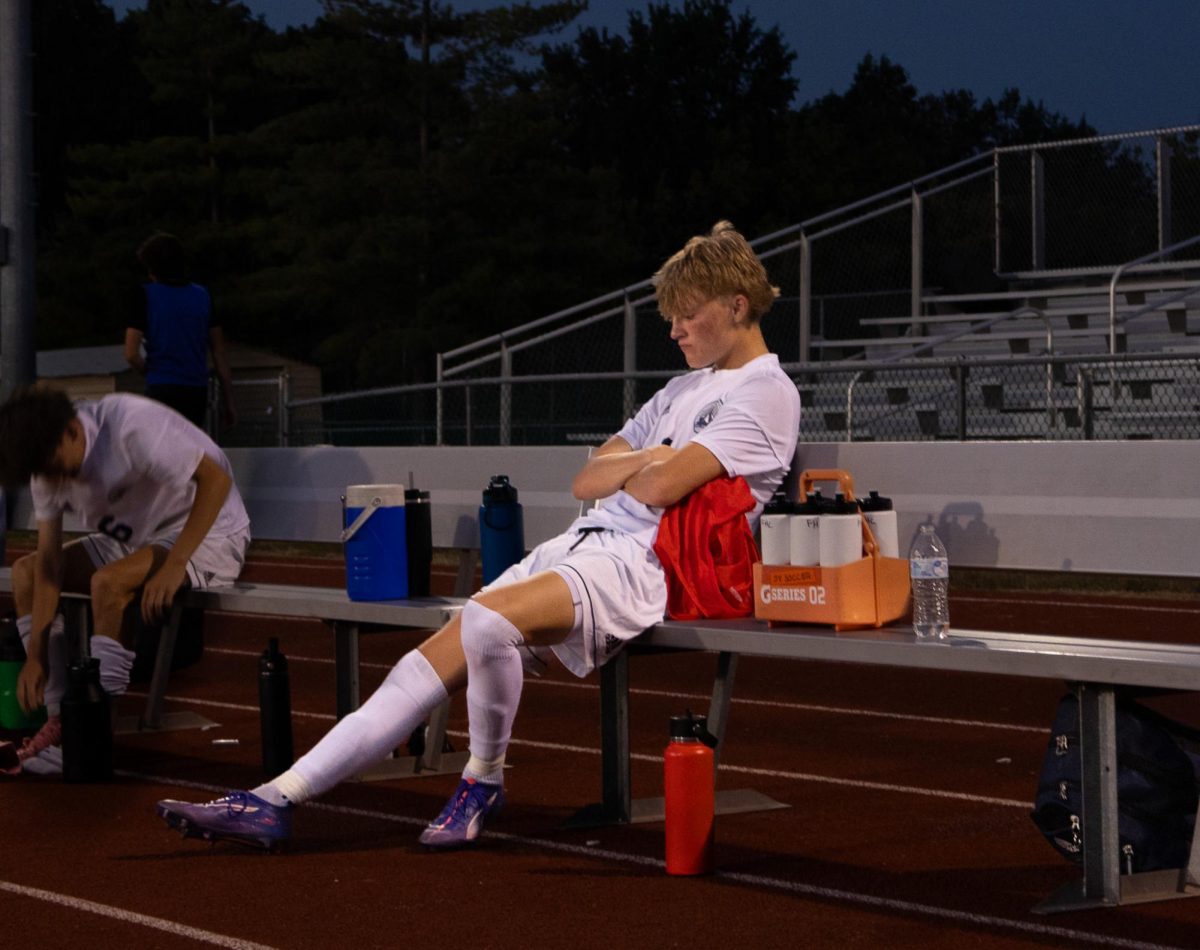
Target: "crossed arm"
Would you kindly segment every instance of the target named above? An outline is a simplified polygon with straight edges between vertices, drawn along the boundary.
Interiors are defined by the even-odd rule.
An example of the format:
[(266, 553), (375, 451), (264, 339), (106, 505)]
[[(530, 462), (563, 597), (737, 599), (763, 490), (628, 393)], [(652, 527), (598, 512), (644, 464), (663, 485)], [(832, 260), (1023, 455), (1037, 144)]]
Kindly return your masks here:
[(644, 504), (656, 507), (665, 507), (675, 503), (706, 482), (726, 474), (722, 465), (708, 449), (696, 443), (690, 443), (679, 450), (666, 445), (658, 445), (636, 450), (620, 436), (613, 436), (598, 449), (575, 477), (572, 486), (573, 495), (580, 500), (606, 497), (622, 489)]

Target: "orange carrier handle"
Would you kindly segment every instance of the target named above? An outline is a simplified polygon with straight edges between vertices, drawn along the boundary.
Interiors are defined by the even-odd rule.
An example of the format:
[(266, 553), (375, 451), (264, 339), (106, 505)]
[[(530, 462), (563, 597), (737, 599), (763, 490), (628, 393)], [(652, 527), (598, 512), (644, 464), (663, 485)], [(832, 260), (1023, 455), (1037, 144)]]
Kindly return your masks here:
[(806, 469), (800, 474), (799, 485), (800, 491), (805, 495), (811, 492), (814, 482), (825, 481), (833, 481), (838, 483), (841, 492), (847, 500), (855, 500), (852, 477), (848, 471), (833, 469)]
[[(815, 482), (837, 482), (840, 490), (847, 501), (855, 501), (852, 475), (848, 471), (835, 469), (807, 469), (802, 471), (799, 480), (799, 491), (805, 496), (810, 493)], [(878, 555), (878, 545), (866, 518), (860, 514), (865, 557), (873, 557)]]

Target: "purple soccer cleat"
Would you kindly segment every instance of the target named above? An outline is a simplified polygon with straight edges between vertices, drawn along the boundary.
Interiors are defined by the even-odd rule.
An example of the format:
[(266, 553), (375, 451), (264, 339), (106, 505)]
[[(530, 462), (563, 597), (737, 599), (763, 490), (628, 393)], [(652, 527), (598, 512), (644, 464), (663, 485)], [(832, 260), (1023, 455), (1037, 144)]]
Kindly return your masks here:
[(478, 838), (488, 817), (500, 811), (504, 804), (503, 785), (479, 782), (474, 779), (464, 778), (438, 817), (428, 825), (419, 838), (421, 844), (434, 849), (451, 849), (471, 844)]
[(184, 837), (196, 837), (212, 842), (226, 840), (270, 851), (278, 850), (291, 836), (291, 806), (276, 806), (246, 791), (231, 791), (225, 797), (201, 804), (170, 800), (159, 801), (155, 811), (170, 827), (181, 831)]

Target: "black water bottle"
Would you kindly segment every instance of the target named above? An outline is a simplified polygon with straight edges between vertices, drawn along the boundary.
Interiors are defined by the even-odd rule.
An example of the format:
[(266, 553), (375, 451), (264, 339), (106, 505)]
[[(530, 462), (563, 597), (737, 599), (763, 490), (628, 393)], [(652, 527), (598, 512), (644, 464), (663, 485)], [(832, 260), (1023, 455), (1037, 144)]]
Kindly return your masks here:
[(270, 638), (267, 650), (261, 655), (259, 663), (259, 687), (262, 759), (264, 772), (271, 778), (287, 770), (293, 764), (293, 744), (290, 699), (290, 684), (286, 657), (278, 651), (278, 638)]
[(407, 550), (408, 594), (410, 598), (426, 597), (430, 596), (432, 555), (430, 492), (411, 488), (405, 491), (406, 546)]
[(99, 660), (95, 658), (88, 658), (68, 666), (68, 686), (61, 703), (63, 778), (65, 782), (77, 783), (102, 782), (112, 778), (112, 728), (110, 699), (101, 686)]

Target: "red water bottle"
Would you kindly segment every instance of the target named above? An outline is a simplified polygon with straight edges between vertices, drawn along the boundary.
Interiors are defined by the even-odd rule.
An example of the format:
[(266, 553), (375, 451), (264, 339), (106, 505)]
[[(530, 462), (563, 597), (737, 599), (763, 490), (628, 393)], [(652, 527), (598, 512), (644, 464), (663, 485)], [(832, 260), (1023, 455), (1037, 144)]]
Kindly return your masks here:
[(698, 875), (711, 872), (714, 834), (715, 775), (713, 750), (717, 739), (706, 729), (706, 717), (689, 714), (670, 718), (670, 741), (664, 753), (665, 857), (666, 873), (674, 875)]

